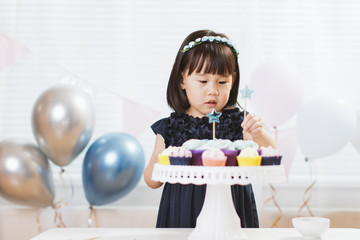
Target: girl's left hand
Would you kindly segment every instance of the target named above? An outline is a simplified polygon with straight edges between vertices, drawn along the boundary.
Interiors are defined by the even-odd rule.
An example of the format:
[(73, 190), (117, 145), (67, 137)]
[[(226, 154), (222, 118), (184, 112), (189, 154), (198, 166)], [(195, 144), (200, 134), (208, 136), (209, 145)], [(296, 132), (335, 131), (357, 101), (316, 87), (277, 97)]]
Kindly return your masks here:
[(263, 133), (263, 125), (264, 125), (261, 118), (258, 116), (254, 114), (250, 113), (251, 114), (247, 114), (241, 125), (246, 133), (249, 134), (254, 138), (261, 136)]

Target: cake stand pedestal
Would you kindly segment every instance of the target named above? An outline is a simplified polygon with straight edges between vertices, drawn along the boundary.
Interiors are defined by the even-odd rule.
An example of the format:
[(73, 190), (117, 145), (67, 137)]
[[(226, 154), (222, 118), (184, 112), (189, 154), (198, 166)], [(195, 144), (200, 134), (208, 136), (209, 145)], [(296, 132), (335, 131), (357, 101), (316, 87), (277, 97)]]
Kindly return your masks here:
[(155, 164), (151, 180), (163, 182), (187, 184), (194, 184), (198, 185), (207, 184), (205, 199), (202, 209), (197, 219), (196, 226), (189, 236), (188, 240), (236, 240), (247, 239), (246, 234), (242, 231), (240, 219), (236, 212), (233, 202), (231, 192), (231, 185), (235, 184), (246, 185), (252, 183), (266, 183), (285, 182), (286, 180), (284, 169), (282, 165), (276, 166), (242, 167), (217, 167), (195, 166), (179, 166)]

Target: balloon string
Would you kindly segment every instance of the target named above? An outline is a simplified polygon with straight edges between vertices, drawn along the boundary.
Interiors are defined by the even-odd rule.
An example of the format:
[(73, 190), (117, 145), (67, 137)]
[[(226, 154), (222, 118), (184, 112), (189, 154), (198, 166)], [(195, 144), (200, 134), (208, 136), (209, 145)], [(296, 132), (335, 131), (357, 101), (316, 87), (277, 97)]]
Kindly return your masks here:
[(55, 210), (54, 222), (57, 227), (66, 227), (62, 219), (62, 215), (60, 209), (69, 204), (70, 200), (73, 198), (74, 194), (74, 187), (70, 176), (69, 180), (70, 178), (70, 197), (67, 201), (66, 198), (66, 194), (67, 190), (68, 190), (64, 180), (63, 173), (65, 172), (65, 168), (64, 170), (61, 166), (59, 174), (60, 178), (64, 191), (64, 197), (55, 203), (53, 206), (54, 212)]
[(66, 197), (67, 187), (64, 180), (63, 174), (65, 171), (66, 170), (61, 167), (59, 173), (63, 188), (64, 188), (64, 195), (65, 195), (63, 199), (59, 202), (64, 202), (64, 205), (68, 205), (68, 204), (73, 197), (74, 195), (74, 187), (72, 181), (71, 176), (69, 176), (70, 182), (70, 196), (69, 200), (65, 201)]
[(58, 207), (58, 206), (54, 204), (53, 207), (55, 213), (54, 218), (54, 223), (56, 227), (61, 228), (66, 228), (66, 226), (63, 221), (62, 218), (61, 212), (58, 210), (63, 206)]
[[(60, 170), (59, 174), (61, 182), (65, 192), (66, 192), (66, 186), (64, 181), (63, 174), (65, 170), (61, 167)], [(58, 200), (55, 204), (56, 207), (58, 207), (63, 204), (64, 200), (65, 202), (65, 197), (61, 198), (63, 199)]]
[[(74, 195), (74, 187), (70, 173), (69, 172), (70, 188), (70, 195), (68, 200), (64, 202), (64, 205), (68, 205), (72, 199)], [(60, 176), (62, 180), (62, 185), (63, 183), (65, 194), (66, 192), (66, 185), (62, 175), (63, 174), (60, 174)], [(61, 168), (61, 173), (63, 173), (64, 173), (65, 170)]]
[(310, 179), (312, 179), (312, 183), (307, 187), (303, 195), (303, 203), (299, 209), (298, 214), (300, 216), (302, 210), (306, 207), (307, 210), (310, 216), (314, 216), (314, 215), (308, 203), (311, 199), (312, 194), (312, 190), (316, 182), (316, 175), (314, 179), (313, 179), (313, 175), (312, 172), (312, 168), (314, 168), (316, 170), (311, 161), (307, 158), (305, 158), (305, 161), (311, 162), (310, 163)]
[[(271, 191), (271, 196), (267, 199), (264, 201), (263, 205), (265, 205), (269, 202), (272, 201), (275, 206), (277, 209), (279, 213), (279, 214), (274, 221), (270, 224), (271, 228), (277, 227), (276, 226), (278, 222), (279, 222), (282, 217), (282, 211), (280, 205), (277, 203), (276, 198), (276, 191), (275, 187), (271, 184), (269, 184)], [(274, 136), (275, 144), (277, 144), (278, 136), (278, 130), (276, 126), (273, 126), (274, 130)]]
[[(94, 205), (90, 205), (89, 207), (90, 211), (88, 219), (88, 227), (92, 227), (93, 223), (95, 224), (93, 225), (97, 228), (98, 228), (98, 224), (96, 211), (93, 206)], [(93, 221), (94, 219), (94, 222)]]
[(276, 126), (273, 126), (273, 127), (275, 131), (274, 140), (275, 140), (275, 144), (277, 145), (278, 137), (278, 130)]
[(279, 222), (282, 217), (282, 211), (279, 205), (276, 200), (276, 191), (275, 187), (271, 184), (269, 184), (271, 191), (271, 197), (270, 197), (264, 201), (264, 205), (271, 201), (273, 202), (279, 213), (279, 214), (275, 220), (271, 223), (271, 228), (277, 227), (276, 226), (278, 222)]
[(42, 227), (40, 222), (40, 218), (41, 210), (37, 213), (36, 220), (37, 228), (39, 233), (43, 232), (42, 231)]

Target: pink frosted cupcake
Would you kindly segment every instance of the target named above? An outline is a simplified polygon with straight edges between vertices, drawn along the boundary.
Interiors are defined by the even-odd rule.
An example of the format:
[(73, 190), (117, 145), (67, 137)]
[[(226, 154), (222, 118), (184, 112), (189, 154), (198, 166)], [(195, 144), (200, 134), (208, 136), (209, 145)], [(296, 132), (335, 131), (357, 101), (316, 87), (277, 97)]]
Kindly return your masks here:
[(209, 147), (217, 148), (223, 151), (226, 157), (227, 157), (226, 166), (237, 166), (237, 163), (236, 158), (239, 153), (239, 150), (235, 149), (233, 145), (233, 142), (227, 139), (215, 139), (213, 140), (209, 140)]
[(225, 165), (227, 158), (224, 153), (224, 152), (219, 149), (215, 148), (209, 148), (202, 153), (202, 160), (203, 166), (225, 166)]
[(282, 155), (279, 150), (275, 149), (270, 146), (268, 147), (261, 147), (261, 152), (262, 158), (261, 165), (280, 165), (281, 163)]

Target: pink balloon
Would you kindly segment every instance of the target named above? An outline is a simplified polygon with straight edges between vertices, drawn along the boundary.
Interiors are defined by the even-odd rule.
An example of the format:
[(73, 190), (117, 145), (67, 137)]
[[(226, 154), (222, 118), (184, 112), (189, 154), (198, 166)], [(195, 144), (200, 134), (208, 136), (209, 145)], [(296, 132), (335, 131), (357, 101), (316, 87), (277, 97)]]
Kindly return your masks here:
[(254, 110), (270, 124), (274, 126), (278, 126), (287, 121), (293, 116), (295, 115), (302, 104), (304, 99), (304, 87), (300, 81), (299, 76), (293, 68), (291, 68), (289, 64), (281, 61), (273, 61), (269, 62), (266, 62), (257, 67), (251, 76), (248, 83), (249, 88), (255, 92), (251, 96), (250, 103)]
[(276, 142), (278, 150), (282, 153), (283, 156), (281, 162), (285, 169), (286, 177), (288, 177), (290, 173), (297, 147), (297, 143), (296, 128), (292, 128), (290, 129), (282, 129), (277, 131)]

